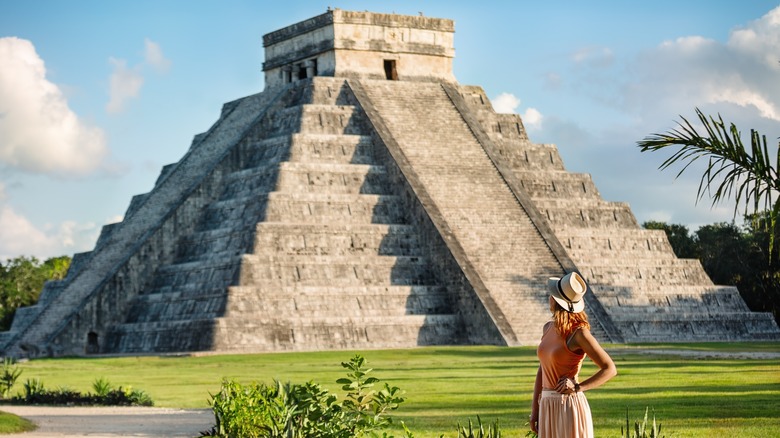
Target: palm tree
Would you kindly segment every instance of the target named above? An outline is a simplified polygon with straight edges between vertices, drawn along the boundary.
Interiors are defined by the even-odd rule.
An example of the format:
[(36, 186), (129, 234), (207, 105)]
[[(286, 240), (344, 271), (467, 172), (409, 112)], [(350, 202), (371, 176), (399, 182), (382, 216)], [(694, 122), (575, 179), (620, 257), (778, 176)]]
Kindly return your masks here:
[[(678, 127), (663, 134), (652, 134), (637, 143), (642, 152), (674, 148), (678, 148), (658, 168), (664, 170), (675, 164), (682, 164), (682, 168), (675, 177), (679, 177), (691, 164), (700, 159), (707, 161), (707, 166), (700, 180), (697, 196), (697, 202), (707, 194), (711, 196), (713, 206), (720, 202), (734, 196), (735, 201), (734, 217), (743, 206), (745, 217), (751, 216), (756, 217), (759, 212), (768, 211), (770, 220), (767, 226), (768, 230), (777, 230), (776, 224), (780, 213), (780, 199), (777, 195), (780, 190), (780, 178), (777, 173), (780, 166), (780, 154), (776, 151), (775, 157), (771, 158), (768, 151), (766, 136), (761, 136), (756, 130), (751, 130), (749, 152), (743, 144), (741, 134), (733, 123), (727, 126), (720, 115), (716, 118), (706, 116), (696, 107), (696, 113), (706, 133), (702, 136), (688, 120), (681, 116), (683, 122), (677, 122)], [(770, 233), (769, 251), (770, 259), (775, 240), (775, 233)]]

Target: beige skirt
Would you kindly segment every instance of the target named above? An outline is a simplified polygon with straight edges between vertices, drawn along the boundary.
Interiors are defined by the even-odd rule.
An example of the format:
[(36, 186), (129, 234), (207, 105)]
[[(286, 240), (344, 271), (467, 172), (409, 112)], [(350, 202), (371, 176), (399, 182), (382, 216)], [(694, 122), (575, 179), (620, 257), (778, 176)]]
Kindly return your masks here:
[(584, 393), (580, 392), (566, 395), (550, 390), (543, 390), (540, 399), (540, 404), (538, 428), (538, 438), (593, 438), (593, 425), (590, 408)]

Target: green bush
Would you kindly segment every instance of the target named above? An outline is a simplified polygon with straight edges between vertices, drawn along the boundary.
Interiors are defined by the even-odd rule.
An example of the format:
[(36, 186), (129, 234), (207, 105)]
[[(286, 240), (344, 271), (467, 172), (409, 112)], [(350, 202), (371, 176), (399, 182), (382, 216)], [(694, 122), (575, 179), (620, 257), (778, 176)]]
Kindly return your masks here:
[(480, 417), (477, 415), (477, 427), (475, 430), (471, 421), (469, 418), (468, 429), (458, 424), (458, 438), (501, 438), (502, 436), (497, 419), (493, 424), (487, 426), (489, 427), (485, 430)]
[(621, 425), (621, 438), (664, 438), (660, 436), (661, 428), (661, 424), (656, 422), (655, 413), (653, 410), (652, 426), (648, 429), (648, 416), (649, 406), (646, 411), (642, 422), (636, 421), (634, 424), (633, 434), (630, 434), (628, 407), (626, 410), (626, 415), (625, 432)]
[(45, 389), (43, 382), (38, 379), (28, 379), (24, 384), (24, 393), (20, 396), (16, 396), (11, 399), (13, 403), (33, 405), (93, 405), (116, 406), (153, 406), (153, 402), (150, 396), (142, 390), (135, 390), (131, 387), (125, 388), (120, 387), (114, 388), (104, 378), (99, 378), (93, 384), (94, 394), (85, 394), (62, 387), (54, 390)]
[(92, 386), (95, 395), (99, 397), (104, 397), (110, 393), (112, 389), (110, 382), (106, 378), (100, 377), (94, 381)]
[(11, 389), (12, 389), (22, 372), (17, 366), (15, 361), (11, 358), (7, 357), (3, 359), (2, 369), (0, 372), (0, 394), (4, 400), (9, 397)]
[(357, 355), (348, 362), (342, 363), (342, 367), (348, 370), (347, 377), (337, 381), (347, 393), (343, 401), (339, 402), (338, 397), (315, 383), (294, 384), (275, 381), (273, 385), (258, 383), (245, 386), (230, 380), (224, 380), (219, 392), (211, 395), (210, 404), (214, 412), (216, 425), (209, 431), (201, 432), (202, 436), (234, 437), (309, 438), (323, 438), (388, 437), (386, 430), (392, 423), (392, 419), (386, 416), (387, 412), (398, 408), (404, 399), (399, 388), (385, 384), (382, 390), (373, 389), (380, 379), (369, 376), (373, 369), (367, 368), (363, 356)]

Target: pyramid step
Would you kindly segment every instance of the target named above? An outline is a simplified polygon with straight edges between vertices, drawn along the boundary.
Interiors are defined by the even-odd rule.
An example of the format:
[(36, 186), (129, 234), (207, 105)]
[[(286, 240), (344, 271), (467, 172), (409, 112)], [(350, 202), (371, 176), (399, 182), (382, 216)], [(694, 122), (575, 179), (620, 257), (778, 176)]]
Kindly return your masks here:
[(159, 293), (144, 294), (136, 297), (126, 319), (126, 323), (184, 320), (204, 318), (216, 318), (224, 315), (227, 299), (225, 288), (221, 290), (209, 289), (210, 294), (200, 293), (193, 297), (189, 297), (179, 292)]
[(588, 199), (601, 200), (600, 195), (589, 174), (571, 173), (563, 171), (542, 173), (537, 171), (517, 171), (516, 174), (523, 188), (531, 198), (561, 198), (569, 200), (574, 199)]
[(265, 217), (265, 221), (276, 222), (335, 223), (384, 223), (388, 224), (405, 222), (402, 205), (402, 200), (399, 196), (389, 195), (345, 194), (330, 194), (273, 192), (268, 195), (268, 207)]
[(261, 256), (248, 254), (243, 256), (239, 284), (247, 284), (266, 283), (270, 285), (376, 285), (413, 285), (434, 284), (427, 261), (422, 258), (413, 256), (374, 256), (356, 257), (334, 256)]
[(255, 234), (254, 253), (259, 254), (277, 253), (291, 255), (360, 255), (365, 254), (419, 256), (421, 252), (419, 236), (415, 227), (410, 225), (364, 224), (305, 224), (264, 222), (257, 225)]
[(355, 106), (349, 105), (338, 106), (332, 105), (304, 104), (300, 108), (300, 132), (312, 134), (336, 134), (359, 135), (366, 135), (371, 132), (365, 115), (361, 109)]
[(289, 158), (291, 153), (292, 133), (287, 133), (289, 134), (270, 137), (243, 142), (236, 147), (236, 152), (233, 157), (238, 168), (250, 168), (258, 166), (272, 166)]
[(277, 162), (235, 171), (225, 176), (223, 184), (224, 189), (220, 196), (221, 201), (228, 201), (232, 199), (247, 199), (258, 196), (260, 194), (266, 194), (275, 190), (278, 184), (280, 172), (282, 164)]
[(321, 162), (363, 164), (370, 164), (374, 162), (373, 153), (373, 142), (372, 137), (367, 135), (345, 134), (321, 134), (300, 133), (292, 135), (292, 141), (290, 161), (297, 162)]
[(572, 203), (571, 200), (561, 200), (545, 198), (543, 199), (534, 199), (535, 204), (555, 229), (559, 227), (602, 228), (639, 228), (628, 204), (619, 202), (589, 202), (579, 199), (577, 203)]
[(205, 289), (216, 287), (225, 287), (233, 282), (240, 265), (240, 257), (232, 257), (228, 259), (209, 259), (161, 266), (154, 274), (149, 291), (163, 292), (189, 285), (197, 285), (198, 288)]
[(369, 164), (374, 162), (373, 155), (374, 151), (373, 140), (370, 135), (354, 134), (339, 134), (303, 133), (293, 132), (242, 144), (239, 153), (240, 165), (245, 168), (273, 165), (284, 161), (314, 163)]
[(628, 229), (613, 229), (609, 230), (593, 228), (567, 228), (562, 232), (566, 237), (560, 239), (562, 244), (572, 256), (590, 259), (609, 258), (619, 257), (623, 259), (644, 258), (675, 258), (674, 253), (664, 231), (660, 230)]
[(244, 169), (232, 173), (226, 177), (224, 185), (226, 190), (221, 194), (221, 199), (239, 198), (248, 196), (254, 193), (266, 193), (274, 191), (303, 192), (350, 193), (381, 194), (388, 190), (385, 167), (381, 166), (362, 164), (284, 162), (277, 164)]
[(198, 225), (197, 230), (202, 231), (219, 229), (223, 228), (242, 229), (251, 228), (265, 216), (267, 211), (269, 193), (256, 193), (250, 195), (218, 200), (211, 203), (203, 209)]
[(256, 224), (263, 219), (274, 222), (335, 223), (405, 223), (401, 197), (392, 195), (349, 194), (272, 192), (215, 201), (206, 207), (198, 227), (199, 230), (211, 230), (224, 227), (243, 229), (249, 224)]
[[(634, 316), (627, 312), (612, 316), (614, 322), (619, 325), (632, 327), (627, 333), (634, 333), (638, 336), (646, 338), (651, 336), (655, 339), (671, 339), (667, 336), (673, 335), (675, 330), (679, 330), (682, 339), (691, 339), (711, 337), (715, 333), (728, 339), (742, 339), (749, 338), (751, 333), (767, 333), (776, 332), (776, 326), (771, 315), (767, 313), (749, 312), (710, 313), (693, 310), (695, 311), (644, 313), (639, 313)], [(679, 339), (676, 335), (673, 339)]]
[(357, 164), (343, 164), (288, 162), (282, 164), (280, 169), (279, 180), (276, 186), (276, 191), (301, 193), (310, 192), (355, 194), (380, 194), (387, 193), (388, 189), (387, 174), (384, 166)]
[(175, 292), (166, 294), (147, 294), (137, 298), (126, 322), (131, 323), (225, 317), (254, 317), (260, 319), (287, 317), (316, 317), (326, 314), (335, 314), (354, 317), (381, 317), (385, 315), (395, 316), (421, 314), (437, 314), (452, 313), (452, 298), (440, 287), (419, 286), (411, 287), (395, 287), (333, 288), (313, 288), (307, 293), (292, 293), (284, 288), (271, 292), (264, 292), (253, 289), (230, 288), (229, 292), (214, 290), (198, 296), (186, 296)]
[(513, 139), (508, 142), (497, 142), (504, 143), (505, 155), (511, 166), (515, 171), (544, 172), (557, 172), (565, 170), (557, 148), (554, 144), (537, 143), (533, 143), (527, 140)]
[(452, 299), (441, 287), (416, 286), (411, 293), (398, 289), (393, 293), (386, 287), (375, 289), (384, 293), (365, 294), (349, 288), (327, 289), (319, 293), (302, 294), (291, 296), (282, 294), (275, 296), (240, 295), (236, 296), (231, 295), (226, 311), (225, 317), (248, 316), (261, 314), (282, 317), (316, 318), (322, 315), (337, 315), (355, 317), (375, 317), (413, 315), (427, 315), (452, 313)]
[(460, 317), (456, 315), (407, 315), (378, 318), (346, 318), (342, 317), (293, 319), (270, 319), (261, 322), (255, 319), (222, 318), (116, 325), (107, 335), (105, 351), (140, 352), (225, 351), (266, 351), (377, 348), (401, 348), (422, 345), (443, 345), (460, 343), (462, 338)]
[(692, 306), (707, 309), (716, 309), (720, 312), (736, 312), (749, 311), (747, 306), (735, 287), (725, 286), (677, 286), (649, 287), (607, 286), (595, 284), (591, 284), (604, 307), (616, 309), (626, 306), (649, 306), (653, 308), (687, 308)]
[(691, 269), (696, 270), (701, 269), (701, 265), (698, 259), (671, 258), (644, 257), (630, 258), (615, 258), (607, 260), (602, 263), (591, 263), (588, 267), (593, 269), (602, 268), (616, 268), (633, 269), (639, 267), (644, 267), (654, 269), (660, 267), (667, 267), (672, 268), (677, 267), (683, 269)]
[(208, 258), (213, 259), (223, 259), (242, 254), (249, 248), (253, 240), (253, 234), (251, 229), (218, 228), (211, 230), (202, 230), (194, 232), (181, 238), (176, 246), (176, 258), (177, 262), (189, 262)]
[(308, 91), (309, 94), (308, 99), (313, 103), (327, 105), (355, 105), (356, 101), (349, 88), (345, 86), (345, 82), (344, 78), (336, 78), (321, 76), (316, 76), (312, 78)]
[(701, 267), (697, 260), (679, 259), (672, 264), (664, 265), (657, 263), (650, 266), (643, 266), (635, 263), (625, 266), (604, 265), (600, 266), (589, 266), (581, 268), (590, 283), (596, 284), (617, 285), (626, 285), (632, 287), (693, 285), (711, 286), (712, 282)]

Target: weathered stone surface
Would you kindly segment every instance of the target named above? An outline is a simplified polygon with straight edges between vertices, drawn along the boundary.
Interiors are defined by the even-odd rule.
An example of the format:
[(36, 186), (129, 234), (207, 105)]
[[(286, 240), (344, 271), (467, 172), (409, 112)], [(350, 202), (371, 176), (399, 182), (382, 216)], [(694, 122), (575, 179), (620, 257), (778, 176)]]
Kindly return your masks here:
[[(194, 351), (260, 351), (381, 348), (444, 344), (534, 345), (548, 316), (546, 279), (573, 270), (581, 271), (594, 290), (585, 296), (595, 336), (612, 342), (778, 339), (780, 332), (770, 315), (750, 312), (734, 287), (714, 286), (697, 261), (676, 259), (663, 232), (640, 229), (628, 205), (603, 200), (589, 175), (568, 173), (554, 145), (531, 143), (518, 115), (495, 114), (481, 87), (456, 85), (451, 73), (453, 23), (449, 20), (336, 10), (265, 36), (267, 87), (264, 92), (225, 104), (219, 120), (206, 133), (198, 134), (182, 160), (164, 167), (152, 191), (132, 198), (123, 222), (105, 226), (93, 251), (76, 255), (66, 279), (46, 285), (38, 305), (19, 310), (10, 331), (0, 334), (3, 354), (35, 356), (44, 355)], [(314, 61), (316, 68), (297, 76), (284, 76), (286, 65)], [(386, 60), (396, 60), (397, 75), (385, 75)]]

